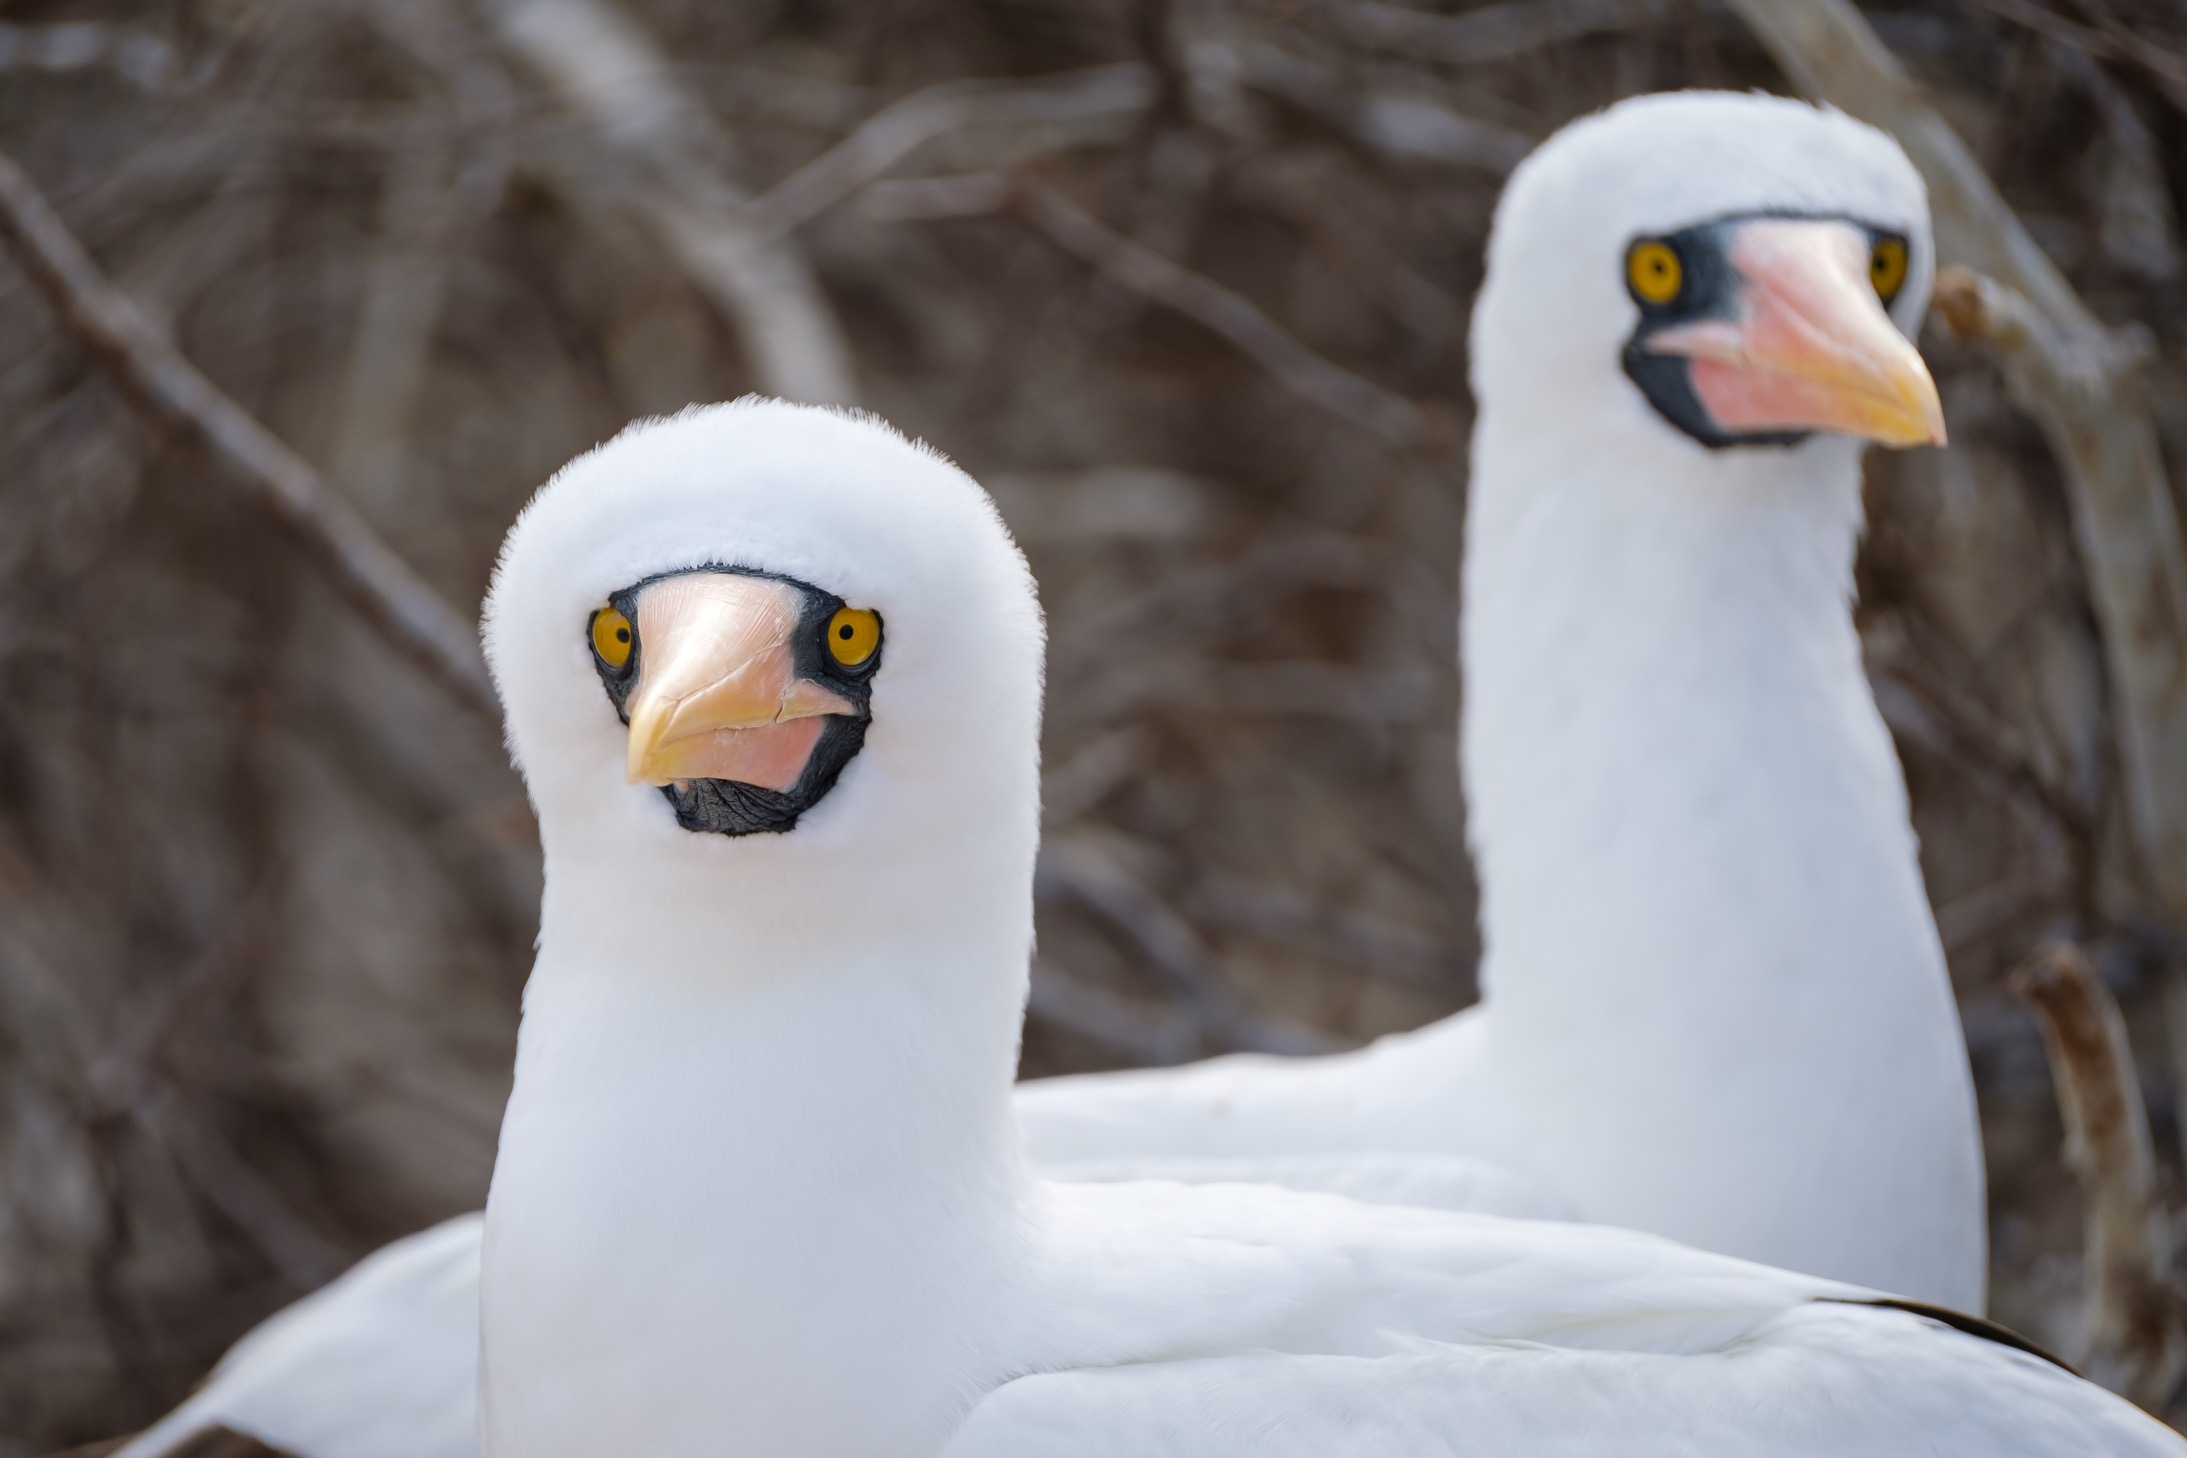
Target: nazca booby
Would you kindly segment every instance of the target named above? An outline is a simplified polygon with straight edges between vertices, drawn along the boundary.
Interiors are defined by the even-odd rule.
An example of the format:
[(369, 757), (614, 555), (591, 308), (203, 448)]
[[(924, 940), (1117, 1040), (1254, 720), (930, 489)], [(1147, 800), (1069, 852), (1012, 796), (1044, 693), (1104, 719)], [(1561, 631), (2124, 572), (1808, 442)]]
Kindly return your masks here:
[(866, 418), (749, 400), (636, 427), (558, 474), (513, 528), (490, 595), (487, 642), (515, 753), (539, 816), (546, 866), (541, 928), (482, 1246), (480, 1438), (484, 1458), (741, 1455), (852, 1458), (1491, 1453), (2013, 1455), (2187, 1455), (2177, 1434), (2042, 1357), (1898, 1308), (1863, 1290), (1608, 1228), (1381, 1206), (1272, 1186), (1049, 1182), (1028, 1163), (1011, 1098), (1033, 930), (1042, 626), (1030, 576), (986, 496), (950, 463)]
[[(1725, 273), (1747, 220), (1854, 225), (1905, 244), (1888, 309), (1843, 298), (1839, 344), (1891, 357), (1877, 321), (1912, 330), (1926, 294), (1933, 258), (1920, 182), (1889, 139), (1836, 114), (1768, 97), (1691, 94), (1630, 101), (1564, 131), (1521, 167), (1500, 210), (1474, 336), (1479, 417), (1468, 541), (1465, 757), (1487, 930), (1486, 1007), (1355, 1055), (1298, 1063), (1233, 1058), (1182, 1073), (1055, 1080), (1020, 1088), (1035, 1157), (1059, 1174), (1265, 1179), (1404, 1201), (1627, 1221), (1708, 1245), (1978, 1310), (1983, 1266), (1980, 1162), (1962, 1049), (1918, 875), (1897, 767), (1860, 675), (1848, 611), (1860, 438), (1918, 439), (1934, 422), (1824, 417), (1804, 444), (1702, 446), (1707, 405), (1635, 344), (1651, 316), (1631, 272), (1637, 242), (1694, 250), (1703, 309), (1737, 313), (1746, 287)], [(473, 1312), (445, 1293), (476, 1277), (478, 1220), (469, 1217), (392, 1247), (247, 1339), (196, 1397), (127, 1451), (148, 1458), (205, 1421), (288, 1433), (300, 1453), (468, 1454), (470, 1377), (435, 1354), (471, 1350)], [(350, 1424), (320, 1370), (335, 1361), (425, 1412), (397, 1445), (328, 1447)], [(1862, 380), (1825, 332), (1807, 365), (1758, 355), (1809, 412), (1862, 403)], [(1737, 369), (1705, 357), (1685, 368), (1741, 426)]]
[(1687, 93), (1631, 99), (1563, 130), (1519, 167), (1498, 207), (1471, 333), (1475, 423), (1463, 577), (1461, 758), (1481, 894), (1483, 1002), (1435, 1025), (1321, 1060), (1238, 1055), (1181, 1068), (1028, 1083), (1018, 1103), (1035, 1158), (1056, 1174), (1189, 1172), (1195, 1161), (1374, 1149), (1472, 1158), (1511, 1172), (1577, 1218), (1650, 1230), (1702, 1247), (1980, 1311), (1986, 1279), (1984, 1178), (1972, 1082), (1944, 958), (1922, 882), (1900, 766), (1866, 681), (1851, 612), (1864, 445), (1942, 443), (1937, 393), (1913, 346), (1933, 275), (1933, 249), (1922, 180), (1890, 137), (1836, 112), (1762, 95)]

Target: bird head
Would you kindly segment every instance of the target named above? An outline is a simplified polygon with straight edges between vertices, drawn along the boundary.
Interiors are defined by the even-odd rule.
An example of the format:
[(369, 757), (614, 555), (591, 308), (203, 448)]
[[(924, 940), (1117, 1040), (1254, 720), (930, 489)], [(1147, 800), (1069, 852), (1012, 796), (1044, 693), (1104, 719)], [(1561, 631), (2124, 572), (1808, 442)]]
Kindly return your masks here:
[(1635, 98), (1565, 129), (1521, 165), (1498, 208), (1474, 330), (1474, 384), (1483, 404), (1531, 411), (1530, 428), (1553, 431), (1583, 417), (1639, 440), (1682, 441), (1713, 451), (1780, 449), (1822, 434), (1900, 447), (1945, 441), (1937, 390), (1912, 341), (1925, 307), (1935, 263), (1922, 181), (1899, 147), (1885, 134), (1836, 112), (1777, 97), (1692, 92)]
[(1030, 575), (987, 496), (948, 460), (868, 417), (751, 399), (638, 424), (567, 466), (537, 494), (508, 536), (486, 605), (485, 645), (506, 710), (509, 741), (540, 816), (551, 887), (560, 866), (615, 863), (670, 875), (679, 863), (712, 874), (729, 861), (829, 880), (964, 841), (954, 828), (1001, 825), (1028, 865), (1035, 818), (1042, 626)]

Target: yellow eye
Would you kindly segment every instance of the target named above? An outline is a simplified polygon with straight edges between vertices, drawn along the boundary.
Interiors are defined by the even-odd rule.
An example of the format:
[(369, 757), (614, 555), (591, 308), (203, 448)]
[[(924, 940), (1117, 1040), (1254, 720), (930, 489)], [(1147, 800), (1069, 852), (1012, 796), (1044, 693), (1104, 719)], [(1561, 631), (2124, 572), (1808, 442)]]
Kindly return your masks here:
[(1670, 246), (1658, 241), (1646, 240), (1634, 244), (1628, 253), (1627, 268), (1629, 286), (1639, 299), (1650, 304), (1666, 304), (1677, 298), (1683, 286), (1683, 267), (1677, 254)]
[(1872, 249), (1870, 264), (1871, 281), (1878, 295), (1887, 303), (1893, 299), (1905, 282), (1909, 267), (1908, 249), (1905, 241), (1895, 238), (1885, 238), (1878, 241)]
[(856, 667), (866, 662), (877, 649), (880, 638), (880, 618), (872, 611), (844, 607), (835, 613), (827, 626), (826, 638), (829, 651), (836, 662), (845, 667)]
[(598, 657), (611, 668), (621, 669), (629, 662), (633, 648), (633, 629), (628, 617), (611, 605), (595, 611), (590, 624), (590, 637), (593, 648)]

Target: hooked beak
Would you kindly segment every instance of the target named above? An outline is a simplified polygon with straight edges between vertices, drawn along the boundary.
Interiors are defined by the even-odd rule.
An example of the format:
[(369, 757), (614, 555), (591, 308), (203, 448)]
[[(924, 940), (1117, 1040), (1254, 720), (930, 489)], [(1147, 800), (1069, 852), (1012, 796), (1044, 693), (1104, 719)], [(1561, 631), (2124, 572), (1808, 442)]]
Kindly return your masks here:
[(1719, 427), (1729, 433), (1829, 430), (1895, 447), (1946, 443), (1946, 432), (1936, 386), (1913, 344), (1895, 327), (1868, 279), (1868, 247), (1860, 232), (1848, 224), (1814, 220), (1758, 219), (1740, 225), (1727, 252), (1739, 280), (1735, 317), (1703, 319), (1654, 332), (1641, 345), (1647, 352), (1687, 357), (1694, 392)]
[(849, 699), (823, 684), (797, 674), (793, 641), (805, 602), (798, 588), (779, 580), (705, 571), (663, 579), (640, 591), (635, 614), (642, 651), (639, 678), (625, 704), (629, 722), (626, 769), (628, 782), (664, 785), (695, 779), (728, 779), (786, 793), (798, 784), (828, 715), (858, 713)]

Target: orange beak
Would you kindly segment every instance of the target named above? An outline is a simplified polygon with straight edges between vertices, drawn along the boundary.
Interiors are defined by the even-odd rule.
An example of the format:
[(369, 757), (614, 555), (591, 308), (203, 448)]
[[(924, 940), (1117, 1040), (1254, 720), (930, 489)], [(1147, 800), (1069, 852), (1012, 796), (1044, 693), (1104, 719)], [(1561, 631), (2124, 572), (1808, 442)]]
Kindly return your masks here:
[(1739, 226), (1727, 254), (1741, 281), (1735, 319), (1705, 319), (1656, 332), (1643, 345), (1648, 352), (1686, 356), (1695, 393), (1719, 427), (1730, 433), (1817, 430), (1837, 432), (1895, 447), (1946, 443), (1946, 430), (1934, 382), (1913, 344), (1895, 327), (1868, 279), (1868, 243), (1857, 229), (1841, 222), (1762, 218)]
[(629, 719), (626, 768), (628, 781), (664, 785), (683, 780), (719, 777), (786, 793), (797, 784), (824, 726), (824, 716), (858, 712), (840, 693), (796, 673), (793, 637), (800, 623), (804, 600), (796, 588), (783, 582), (728, 573), (694, 573), (661, 580), (640, 592), (635, 610), (642, 653), (639, 678), (625, 704)]

